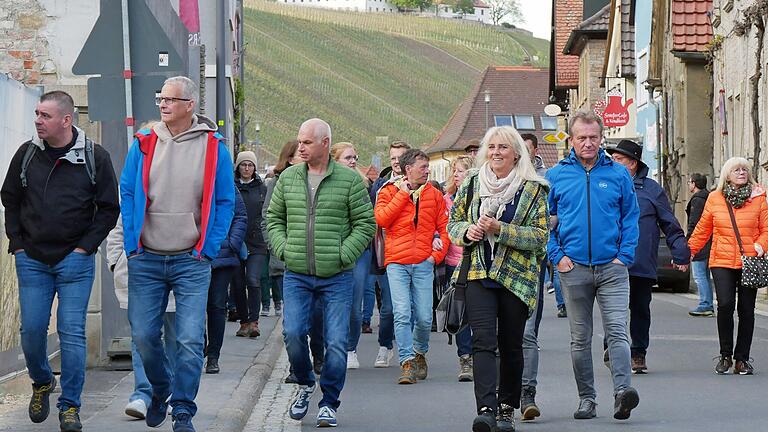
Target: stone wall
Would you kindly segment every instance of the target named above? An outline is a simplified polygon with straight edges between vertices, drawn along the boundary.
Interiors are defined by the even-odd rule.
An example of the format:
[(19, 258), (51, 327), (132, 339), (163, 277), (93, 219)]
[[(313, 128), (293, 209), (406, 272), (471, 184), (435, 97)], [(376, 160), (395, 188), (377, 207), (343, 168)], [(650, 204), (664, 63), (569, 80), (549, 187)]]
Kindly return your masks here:
[(15, 0), (11, 2), (4, 2), (0, 10), (0, 72), (9, 73), (12, 78), (29, 85), (48, 83), (56, 81), (56, 67), (50, 56), (48, 40), (44, 37), (44, 30), (48, 17), (45, 10), (38, 0)]

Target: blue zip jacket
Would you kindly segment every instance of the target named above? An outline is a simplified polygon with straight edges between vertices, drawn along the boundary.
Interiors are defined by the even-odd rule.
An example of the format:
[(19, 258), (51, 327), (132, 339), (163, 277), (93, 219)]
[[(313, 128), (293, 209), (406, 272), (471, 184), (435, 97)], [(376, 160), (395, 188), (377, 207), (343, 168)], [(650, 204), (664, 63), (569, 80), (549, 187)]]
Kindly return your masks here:
[(635, 190), (640, 210), (639, 225), (639, 240), (635, 253), (635, 260), (628, 270), (631, 276), (653, 279), (657, 279), (657, 267), (658, 247), (660, 239), (660, 230), (664, 232), (669, 249), (676, 264), (688, 264), (690, 260), (690, 253), (684, 233), (672, 210), (665, 192), (657, 182), (647, 177), (649, 169), (646, 165), (640, 164), (633, 180)]
[(632, 265), (638, 241), (638, 225), (639, 209), (632, 181), (626, 168), (606, 157), (604, 150), (599, 149), (597, 162), (588, 172), (572, 150), (569, 156), (547, 171), (546, 177), (551, 186), (549, 197), (550, 214), (558, 216), (558, 224), (551, 232), (547, 248), (549, 259), (556, 265), (566, 255), (574, 262), (583, 265), (599, 265), (608, 263), (617, 258), (627, 266)]
[[(234, 170), (231, 157), (221, 135), (209, 131), (208, 135), (206, 157), (206, 172), (199, 174), (204, 177), (203, 203), (210, 202), (208, 206), (203, 205), (202, 216), (205, 222), (201, 227), (201, 239), (191, 252), (196, 257), (200, 258), (204, 257), (211, 260), (218, 255), (221, 244), (228, 234), (234, 211)], [(120, 179), (121, 211), (124, 227), (124, 245), (127, 256), (143, 252), (143, 247), (139, 244), (147, 205), (146, 186), (157, 136), (149, 128), (138, 132), (128, 152)]]
[(212, 268), (235, 267), (241, 264), (240, 252), (243, 245), (246, 234), (248, 222), (247, 210), (243, 198), (235, 186), (235, 210), (228, 236), (222, 242), (220, 251), (218, 255), (212, 263)]

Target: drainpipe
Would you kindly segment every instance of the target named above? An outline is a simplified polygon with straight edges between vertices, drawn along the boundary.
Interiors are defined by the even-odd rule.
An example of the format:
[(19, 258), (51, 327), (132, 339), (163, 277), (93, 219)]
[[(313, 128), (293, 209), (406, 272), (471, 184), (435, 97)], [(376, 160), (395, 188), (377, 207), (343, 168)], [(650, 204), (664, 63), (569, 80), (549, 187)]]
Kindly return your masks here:
[[(244, 57), (245, 51), (243, 44), (244, 44), (244, 37), (243, 33), (244, 27), (244, 11), (243, 0), (238, 0), (238, 14), (240, 18), (238, 28), (238, 43), (239, 53), (238, 57), (239, 67), (239, 78), (241, 90), (244, 94), (244, 71), (245, 61)], [(239, 120), (240, 128), (238, 141), (241, 146), (245, 143), (245, 117), (244, 113), (245, 103), (244, 104), (245, 99), (244, 96), (240, 104), (239, 111)]]
[(664, 184), (664, 177), (662, 172), (664, 152), (661, 143), (661, 127), (660, 122), (661, 116), (659, 103), (654, 98), (654, 92), (656, 88), (656, 85), (649, 85), (647, 87), (649, 102), (655, 109), (655, 113), (657, 141), (657, 162), (658, 182), (663, 188)]
[(216, 101), (216, 114), (218, 130), (225, 138), (232, 138), (227, 136), (228, 132), (226, 126), (227, 113), (226, 106), (226, 11), (226, 2), (222, 0), (216, 1)]
[(444, 156), (445, 155), (445, 151), (441, 151), (441, 159), (447, 162), (449, 168), (448, 173), (445, 180), (447, 182), (449, 178), (450, 174), (450, 165), (451, 161)]

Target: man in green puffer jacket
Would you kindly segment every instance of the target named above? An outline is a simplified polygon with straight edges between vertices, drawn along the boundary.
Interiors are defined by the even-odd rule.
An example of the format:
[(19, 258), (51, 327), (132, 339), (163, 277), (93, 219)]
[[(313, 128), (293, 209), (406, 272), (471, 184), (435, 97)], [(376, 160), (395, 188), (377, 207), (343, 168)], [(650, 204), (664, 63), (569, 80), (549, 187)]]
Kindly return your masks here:
[(298, 134), (298, 152), (304, 163), (293, 166), (282, 172), (275, 186), (267, 212), (267, 225), (271, 247), (277, 258), (285, 261), (284, 288), (284, 336), (290, 363), (301, 389), (289, 410), (290, 417), (299, 421), (306, 415), (311, 397), (316, 387), (307, 344), (307, 335), (315, 300), (321, 301), (324, 306), (324, 324), (326, 339), (326, 355), (320, 383), (323, 394), (317, 419), (317, 427), (332, 427), (337, 425), (336, 410), (340, 404), (339, 397), (345, 381), (347, 356), (346, 347), (352, 303), (353, 268), (356, 261), (370, 242), (375, 230), (375, 225), (371, 202), (360, 175), (330, 159), (331, 128), (324, 120), (310, 119), (303, 123)]

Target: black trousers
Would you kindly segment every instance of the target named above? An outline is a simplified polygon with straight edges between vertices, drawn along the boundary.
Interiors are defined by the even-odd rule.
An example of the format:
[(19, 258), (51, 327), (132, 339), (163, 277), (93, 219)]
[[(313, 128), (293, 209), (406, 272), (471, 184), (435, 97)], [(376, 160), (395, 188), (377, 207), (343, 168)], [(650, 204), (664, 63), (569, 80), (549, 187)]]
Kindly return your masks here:
[[(478, 411), (483, 407), (488, 407), (497, 412), (498, 404), (503, 403), (519, 409), (522, 386), (523, 360), (523, 334), (528, 314), (528, 307), (514, 294), (503, 288), (486, 288), (478, 281), (469, 281), (466, 293), (466, 306), (472, 335), (473, 368), (475, 397)], [(496, 355), (497, 347), (500, 354), (500, 364), (497, 373)]]
[(651, 320), (651, 315), (650, 306), (652, 298), (652, 287), (656, 281), (652, 279), (634, 276), (630, 276), (630, 297), (629, 301), (630, 317), (630, 322), (631, 350), (632, 354), (640, 354), (645, 355), (649, 346), (649, 335)]
[[(740, 284), (742, 269), (711, 268), (718, 303), (717, 310), (717, 322), (721, 355), (733, 356), (735, 360), (747, 361), (750, 357), (750, 351), (754, 330), (755, 315), (754, 313), (757, 291), (743, 286)], [(738, 310), (738, 329), (735, 350), (733, 345), (734, 315), (734, 310)]]

